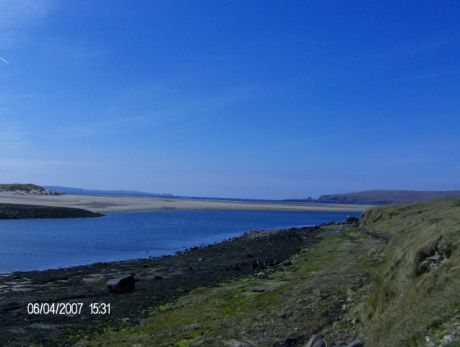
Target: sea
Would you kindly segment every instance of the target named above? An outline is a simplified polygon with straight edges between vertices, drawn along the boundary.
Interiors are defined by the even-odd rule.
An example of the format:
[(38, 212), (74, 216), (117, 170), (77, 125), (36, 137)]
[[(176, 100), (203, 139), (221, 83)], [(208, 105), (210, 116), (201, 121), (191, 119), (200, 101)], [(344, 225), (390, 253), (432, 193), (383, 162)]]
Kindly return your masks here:
[(348, 215), (359, 216), (360, 212), (321, 212), (311, 211), (305, 212), (277, 211), (189, 210), (172, 210), (126, 213), (113, 213), (97, 218), (47, 219), (0, 220), (0, 275), (18, 271), (42, 270), (76, 266), (94, 263), (136, 259), (170, 255), (194, 246), (200, 246), (221, 241), (250, 231), (261, 230), (271, 230), (295, 227), (310, 226), (333, 221), (341, 221)]

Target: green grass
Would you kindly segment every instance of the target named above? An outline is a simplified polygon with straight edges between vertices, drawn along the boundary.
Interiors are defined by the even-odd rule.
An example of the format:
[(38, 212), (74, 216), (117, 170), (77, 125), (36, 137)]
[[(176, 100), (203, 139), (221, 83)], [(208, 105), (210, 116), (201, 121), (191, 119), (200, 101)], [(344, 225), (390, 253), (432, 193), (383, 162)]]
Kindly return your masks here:
[[(150, 309), (151, 315), (140, 325), (116, 331), (109, 330), (101, 335), (79, 342), (79, 346), (119, 346), (148, 345), (153, 340), (157, 346), (217, 346), (245, 344), (269, 346), (293, 336), (309, 336), (320, 331), (331, 341), (351, 340), (359, 336), (364, 337), (368, 346), (388, 347), (399, 346), (425, 347), (427, 337), (438, 346), (446, 335), (459, 336), (460, 329), (460, 202), (451, 200), (405, 205), (381, 207), (367, 213), (361, 227), (327, 226), (318, 235), (318, 242), (308, 251), (299, 253), (291, 257), (292, 264), (269, 274), (268, 278), (245, 277), (226, 282), (212, 288), (199, 288), (171, 303), (167, 303)], [(421, 273), (416, 272), (417, 256), (421, 250), (434, 244), (448, 256), (436, 271)], [(388, 242), (370, 237), (367, 231), (387, 236)], [(460, 341), (453, 341), (446, 346), (459, 347)], [(338, 314), (334, 324), (326, 318)], [(370, 284), (361, 280), (367, 277), (371, 278)]]
[(160, 312), (164, 312), (169, 310), (173, 308), (173, 303), (167, 303), (160, 305), (154, 308)]
[[(444, 323), (451, 319), (460, 305), (460, 255), (458, 251), (460, 247), (460, 214), (450, 201), (420, 203), (415, 205), (390, 207), (376, 209), (368, 213), (365, 222), (368, 228), (387, 233), (392, 238), (385, 250), (383, 264), (374, 271), (374, 286), (368, 302), (368, 326), (367, 337), (372, 346), (393, 346), (403, 343), (414, 346), (425, 346), (425, 341), (419, 341), (417, 337), (424, 334), (436, 336)], [(449, 259), (442, 264), (437, 271), (417, 275), (415, 269), (417, 252), (438, 241), (441, 248), (453, 250)], [(437, 324), (433, 325), (434, 320)]]
[[(283, 341), (295, 333), (294, 328), (312, 334), (325, 325), (325, 313), (335, 304), (338, 299), (345, 300), (346, 292), (338, 283), (351, 284), (360, 278), (364, 268), (368, 270), (369, 265), (366, 260), (353, 257), (343, 260), (344, 255), (358, 254), (363, 244), (374, 243), (362, 231), (351, 229), (340, 234), (324, 235), (319, 243), (315, 244), (311, 251), (297, 254), (291, 258), (292, 265), (270, 274), (268, 279), (247, 277), (226, 282), (212, 288), (200, 288), (180, 298), (174, 305), (170, 304), (160, 306), (168, 309), (152, 308), (151, 317), (144, 321), (142, 325), (117, 331), (109, 331), (94, 339), (81, 342), (79, 346), (130, 346), (135, 344), (148, 345), (148, 341), (155, 341), (156, 346), (212, 346), (230, 344), (234, 341), (257, 341), (257, 346), (272, 346), (275, 340)], [(293, 315), (288, 318), (282, 318), (283, 311)], [(341, 271), (349, 275), (345, 279)]]

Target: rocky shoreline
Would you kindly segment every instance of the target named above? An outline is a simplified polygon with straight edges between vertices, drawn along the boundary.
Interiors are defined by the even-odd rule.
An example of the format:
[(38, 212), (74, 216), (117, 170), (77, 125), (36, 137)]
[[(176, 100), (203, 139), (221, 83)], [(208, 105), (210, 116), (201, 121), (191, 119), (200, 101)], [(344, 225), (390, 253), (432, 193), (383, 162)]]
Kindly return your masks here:
[(102, 214), (93, 212), (83, 209), (77, 208), (31, 205), (20, 204), (0, 203), (0, 219), (20, 219), (43, 218), (73, 218), (96, 217), (103, 216)]
[[(316, 242), (315, 237), (317, 226), (284, 230), (252, 232), (223, 242), (202, 247), (196, 247), (172, 256), (110, 263), (98, 263), (93, 265), (43, 271), (19, 272), (0, 277), (0, 341), (10, 341), (11, 346), (27, 345), (31, 343), (38, 345), (68, 345), (79, 340), (83, 336), (102, 331), (108, 327), (117, 328), (138, 324), (148, 313), (151, 308), (168, 302), (198, 287), (213, 286), (225, 280), (257, 274), (263, 275), (263, 271), (278, 266), (294, 254)], [(26, 306), (30, 303), (84, 303), (81, 314), (70, 315), (42, 314), (28, 314)], [(135, 283), (135, 290), (122, 294), (111, 293), (107, 288), (107, 281), (117, 277), (134, 273)], [(89, 305), (93, 303), (111, 304), (111, 314), (90, 315)]]

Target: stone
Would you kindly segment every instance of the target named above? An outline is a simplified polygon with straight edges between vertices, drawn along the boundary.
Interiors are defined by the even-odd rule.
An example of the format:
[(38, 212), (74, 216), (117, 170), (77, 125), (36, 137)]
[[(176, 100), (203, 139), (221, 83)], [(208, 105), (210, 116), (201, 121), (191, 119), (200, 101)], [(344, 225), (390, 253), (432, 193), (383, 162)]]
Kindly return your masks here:
[(292, 262), (289, 260), (285, 260), (281, 262), (281, 265), (284, 266), (288, 266), (292, 265)]
[(357, 217), (351, 216), (347, 216), (343, 221), (344, 224), (355, 224), (359, 223), (359, 219)]
[(312, 336), (308, 342), (305, 347), (327, 347), (327, 344), (322, 334), (316, 334)]
[(445, 262), (450, 255), (449, 246), (444, 245), (438, 238), (438, 240), (424, 247), (418, 251), (415, 257), (415, 271), (417, 276), (429, 272), (435, 272), (439, 268), (441, 264)]
[(347, 345), (347, 347), (363, 347), (364, 345), (364, 340), (362, 338), (358, 338), (356, 339)]
[(276, 347), (293, 347), (298, 346), (300, 341), (301, 341), (299, 337), (289, 337), (281, 343), (279, 343), (272, 346)]
[(119, 294), (133, 292), (135, 289), (135, 281), (134, 274), (130, 274), (130, 275), (121, 276), (110, 280), (107, 282), (107, 287), (109, 291), (109, 292)]

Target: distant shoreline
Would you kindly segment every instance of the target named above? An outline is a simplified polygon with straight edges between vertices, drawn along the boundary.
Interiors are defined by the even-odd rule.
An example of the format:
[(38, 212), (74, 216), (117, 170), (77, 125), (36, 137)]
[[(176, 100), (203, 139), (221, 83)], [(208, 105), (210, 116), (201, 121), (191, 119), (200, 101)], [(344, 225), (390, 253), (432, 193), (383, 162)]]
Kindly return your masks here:
[(49, 206), (58, 207), (67, 207), (84, 209), (97, 213), (143, 212), (167, 209), (217, 210), (249, 210), (272, 211), (294, 211), (305, 212), (309, 211), (322, 212), (363, 212), (373, 207), (373, 205), (355, 204), (309, 203), (295, 203), (283, 201), (275, 202), (258, 202), (218, 200), (194, 199), (159, 197), (147, 197), (84, 195), (57, 195), (53, 196), (45, 195), (18, 195), (4, 193), (0, 195), (0, 203)]

